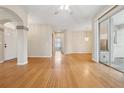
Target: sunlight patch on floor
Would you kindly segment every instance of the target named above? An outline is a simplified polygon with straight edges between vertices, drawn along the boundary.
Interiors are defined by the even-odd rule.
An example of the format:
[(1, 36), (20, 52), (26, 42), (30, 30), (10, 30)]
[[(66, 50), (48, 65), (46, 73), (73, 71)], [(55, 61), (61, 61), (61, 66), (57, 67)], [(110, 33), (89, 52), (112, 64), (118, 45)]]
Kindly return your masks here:
[(62, 55), (60, 51), (56, 51), (55, 56), (55, 62), (57, 63), (61, 63), (62, 59)]

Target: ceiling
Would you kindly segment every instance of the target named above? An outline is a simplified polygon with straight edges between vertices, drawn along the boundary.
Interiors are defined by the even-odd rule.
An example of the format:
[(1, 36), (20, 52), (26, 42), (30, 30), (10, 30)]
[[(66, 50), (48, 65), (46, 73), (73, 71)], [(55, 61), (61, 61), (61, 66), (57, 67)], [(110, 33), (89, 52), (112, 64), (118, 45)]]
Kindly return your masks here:
[(77, 31), (78, 29), (78, 31), (85, 30), (91, 30), (91, 26), (92, 18), (99, 12), (103, 9), (109, 6), (101, 5), (72, 5), (69, 7), (72, 12), (71, 16), (67, 11), (61, 11), (59, 14), (55, 15), (55, 13), (59, 8), (61, 6), (57, 5), (28, 5), (30, 6), (25, 6), (25, 7), (27, 10), (29, 14), (29, 23), (30, 23), (47, 24), (52, 25), (56, 31), (69, 30), (73, 30)]

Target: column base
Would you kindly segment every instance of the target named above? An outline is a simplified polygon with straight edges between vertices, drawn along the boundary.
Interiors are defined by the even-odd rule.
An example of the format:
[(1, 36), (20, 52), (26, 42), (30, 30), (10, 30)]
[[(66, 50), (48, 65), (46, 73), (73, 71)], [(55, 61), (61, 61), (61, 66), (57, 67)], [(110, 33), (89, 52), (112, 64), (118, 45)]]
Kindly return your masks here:
[(20, 62), (18, 63), (17, 61), (17, 65), (24, 65), (28, 64), (28, 60), (27, 62)]

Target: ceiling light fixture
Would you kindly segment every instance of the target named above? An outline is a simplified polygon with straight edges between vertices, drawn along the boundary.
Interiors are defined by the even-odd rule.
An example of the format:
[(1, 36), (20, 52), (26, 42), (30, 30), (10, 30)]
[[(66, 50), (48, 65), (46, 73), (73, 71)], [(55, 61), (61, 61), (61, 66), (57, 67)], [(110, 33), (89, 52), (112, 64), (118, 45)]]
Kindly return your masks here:
[(67, 10), (69, 10), (69, 5), (65, 5), (64, 9)]
[(57, 10), (54, 14), (56, 15), (60, 13), (62, 11), (67, 11), (71, 16), (72, 13), (70, 9), (70, 6), (68, 5), (61, 5), (58, 10), (58, 12)]
[(66, 6), (62, 5), (60, 6), (60, 10), (64, 10), (64, 7)]

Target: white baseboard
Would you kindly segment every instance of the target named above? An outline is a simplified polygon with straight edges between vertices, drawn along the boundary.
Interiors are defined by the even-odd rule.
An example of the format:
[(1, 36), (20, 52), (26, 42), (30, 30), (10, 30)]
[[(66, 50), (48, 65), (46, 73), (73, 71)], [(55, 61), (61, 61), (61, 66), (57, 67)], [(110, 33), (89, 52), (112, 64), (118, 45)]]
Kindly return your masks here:
[(4, 59), (4, 61), (14, 60), (12, 59), (17, 59), (17, 57), (13, 58), (7, 59)]
[(92, 59), (94, 62), (99, 63), (96, 59), (92, 58)]
[(53, 56), (28, 56), (30, 59), (30, 57), (35, 58), (49, 58)]
[(92, 54), (92, 52), (66, 52), (68, 53), (63, 53), (66, 54)]
[(17, 61), (17, 65), (24, 65), (28, 64), (28, 60), (27, 62), (20, 62), (18, 63)]

